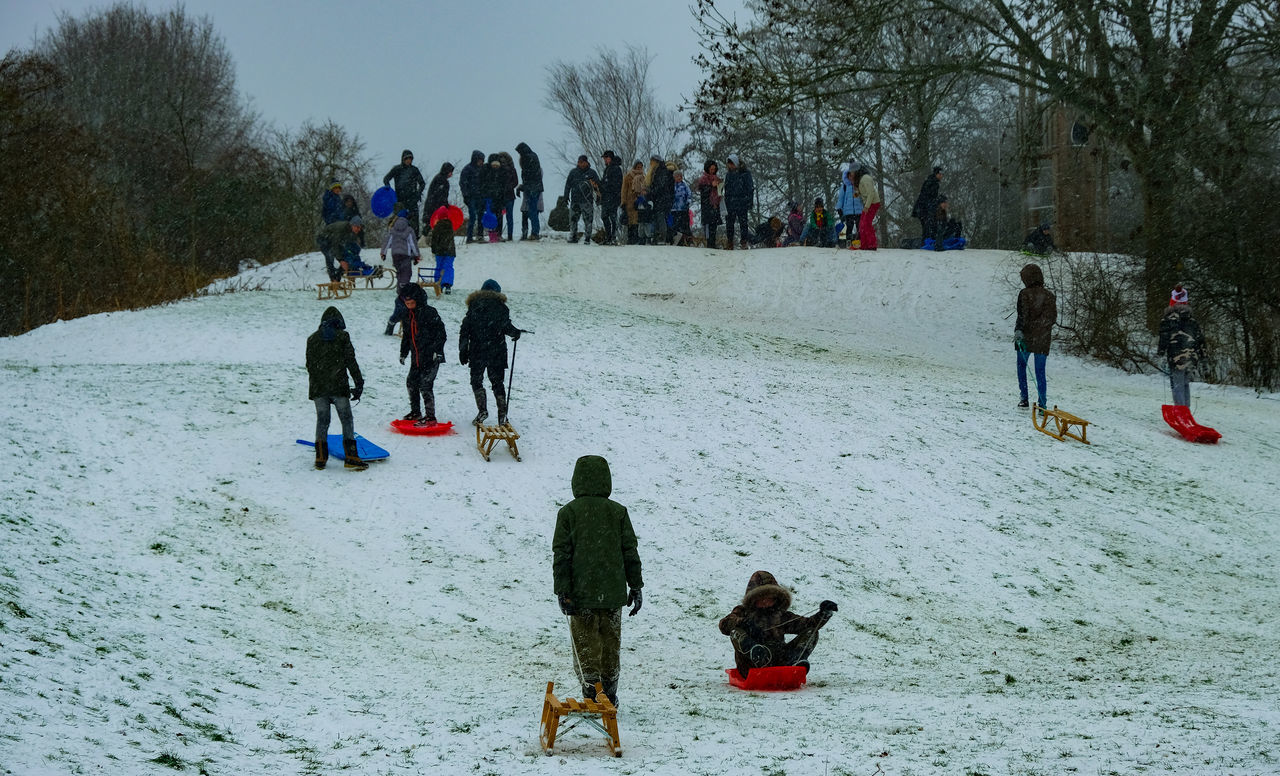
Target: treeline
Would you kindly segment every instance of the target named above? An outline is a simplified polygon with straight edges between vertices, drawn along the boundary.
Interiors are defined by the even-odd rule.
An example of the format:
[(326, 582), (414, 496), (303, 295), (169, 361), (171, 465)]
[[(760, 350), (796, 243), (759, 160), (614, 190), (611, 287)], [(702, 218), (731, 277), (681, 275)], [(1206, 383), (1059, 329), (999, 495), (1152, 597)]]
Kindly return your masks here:
[(282, 131), (264, 125), (237, 92), (233, 62), (208, 18), (190, 18), (181, 7), (161, 14), (123, 3), (80, 18), (65, 17), (29, 51), (11, 50), (0, 63), (0, 168), (7, 178), (0, 190), (0, 209), (7, 221), (0, 233), (0, 335), (13, 335), (55, 320), (98, 312), (147, 306), (193, 294), (213, 279), (234, 274), (244, 259), (267, 260), (310, 250), (318, 220), (318, 198), (330, 176), (342, 177), (356, 195), (371, 166), (359, 139), (331, 122)]

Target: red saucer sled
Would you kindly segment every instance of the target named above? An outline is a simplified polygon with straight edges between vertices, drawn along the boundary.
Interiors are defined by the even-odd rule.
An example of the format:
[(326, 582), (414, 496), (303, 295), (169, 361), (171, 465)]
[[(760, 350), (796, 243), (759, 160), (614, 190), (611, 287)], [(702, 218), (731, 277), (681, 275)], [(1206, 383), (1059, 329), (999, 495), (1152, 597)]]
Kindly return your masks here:
[(726, 669), (731, 685), (744, 690), (757, 691), (791, 691), (799, 689), (806, 683), (808, 669), (803, 666), (777, 666), (773, 667), (752, 668), (744, 679), (736, 668)]
[(1213, 428), (1201, 425), (1193, 417), (1188, 407), (1177, 405), (1162, 405), (1162, 414), (1167, 423), (1184, 438), (1191, 442), (1209, 444), (1217, 443), (1222, 435)]
[(453, 433), (453, 422), (448, 422), (425, 426), (419, 426), (416, 421), (399, 419), (390, 422), (391, 427), (397, 432), (408, 435), (421, 435), (432, 436), (449, 434)]

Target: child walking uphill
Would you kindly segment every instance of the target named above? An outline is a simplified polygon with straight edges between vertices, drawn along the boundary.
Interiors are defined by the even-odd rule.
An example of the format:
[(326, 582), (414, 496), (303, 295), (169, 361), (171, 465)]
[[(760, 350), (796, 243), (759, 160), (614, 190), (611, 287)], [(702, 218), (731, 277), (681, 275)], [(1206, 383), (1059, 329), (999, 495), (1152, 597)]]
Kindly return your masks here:
[[(309, 398), (314, 401), (317, 417), (315, 440), (315, 469), (325, 469), (328, 457), (328, 430), (330, 422), (330, 406), (336, 407), (342, 427), (345, 467), (364, 471), (369, 465), (358, 457), (350, 401), (358, 401), (363, 392), (364, 382), (349, 334), (345, 330), (345, 321), (337, 308), (330, 306), (324, 311), (319, 328), (308, 337), (306, 348), (306, 363), (309, 379)], [(349, 387), (348, 374), (355, 383), (354, 390)]]
[(453, 224), (448, 216), (447, 209), (442, 206), (431, 216), (432, 226), (430, 241), (430, 247), (436, 261), (433, 280), (441, 286), (443, 293), (450, 294), (454, 281), (454, 262), (456, 255), (455, 233)]
[(410, 368), (406, 382), (411, 407), (404, 419), (417, 421), (417, 426), (436, 426), (434, 394), (434, 383), (440, 364), (445, 361), (444, 348), (447, 337), (444, 325), (437, 311), (429, 305), (423, 288), (416, 283), (410, 283), (403, 287), (403, 302), (407, 310), (404, 331), (400, 347), (400, 364), (410, 358)]
[(464, 365), (470, 364), (471, 383), (478, 411), (471, 424), (481, 426), (488, 417), (486, 397), (482, 379), (487, 371), (497, 407), (499, 425), (506, 425), (508, 402), (503, 382), (507, 363), (506, 335), (514, 341), (519, 339), (521, 331), (511, 323), (509, 310), (499, 284), (494, 279), (487, 279), (479, 290), (469, 295), (466, 301), (467, 310), (461, 325), (459, 337), (459, 362)]

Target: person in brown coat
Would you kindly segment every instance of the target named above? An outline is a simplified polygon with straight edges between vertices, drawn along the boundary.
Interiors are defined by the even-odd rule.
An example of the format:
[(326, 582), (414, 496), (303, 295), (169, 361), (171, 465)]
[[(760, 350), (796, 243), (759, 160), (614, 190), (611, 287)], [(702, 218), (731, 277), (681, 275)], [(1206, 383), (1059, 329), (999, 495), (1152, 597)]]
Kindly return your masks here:
[[(762, 570), (752, 573), (742, 602), (719, 622), (720, 633), (729, 636), (734, 648), (736, 668), (745, 679), (751, 669), (773, 666), (809, 666), (808, 659), (817, 643), (819, 631), (838, 609), (837, 604), (829, 600), (822, 601), (816, 615), (802, 616), (789, 611), (791, 593), (779, 584), (771, 573)], [(786, 634), (796, 636), (789, 643), (785, 639)]]
[(1038, 406), (1046, 407), (1046, 385), (1045, 366), (1050, 347), (1052, 329), (1057, 320), (1056, 296), (1044, 287), (1043, 271), (1037, 264), (1031, 263), (1023, 267), (1020, 274), (1024, 287), (1018, 294), (1016, 305), (1017, 312), (1014, 342), (1017, 353), (1017, 373), (1021, 399), (1018, 407), (1028, 407), (1028, 390), (1026, 371), (1028, 361), (1033, 355), (1038, 397)]
[(636, 206), (637, 198), (645, 195), (647, 191), (644, 184), (644, 166), (638, 159), (634, 164), (632, 170), (625, 176), (621, 194), (622, 202), (627, 218), (628, 244), (635, 244), (639, 242), (639, 213)]

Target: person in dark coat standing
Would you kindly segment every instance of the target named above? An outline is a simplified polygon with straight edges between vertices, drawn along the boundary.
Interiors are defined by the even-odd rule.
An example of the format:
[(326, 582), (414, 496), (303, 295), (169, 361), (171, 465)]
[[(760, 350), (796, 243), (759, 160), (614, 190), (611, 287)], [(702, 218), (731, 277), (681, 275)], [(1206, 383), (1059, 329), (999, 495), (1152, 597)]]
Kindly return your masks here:
[(475, 426), (481, 426), (488, 417), (486, 395), (482, 380), (487, 372), (497, 407), (499, 427), (507, 424), (507, 398), (503, 383), (507, 362), (506, 336), (514, 341), (519, 339), (521, 331), (512, 324), (506, 298), (499, 284), (494, 279), (487, 279), (480, 289), (470, 294), (466, 300), (467, 310), (461, 325), (459, 337), (459, 364), (470, 365), (471, 383), (478, 411), (472, 422)]
[(496, 224), (494, 232), (500, 239), (503, 201), (505, 194), (506, 177), (502, 169), (501, 159), (498, 153), (489, 154), (487, 163), (480, 173), (479, 178), (480, 193), (483, 200), (482, 213), (491, 212), (495, 216)]
[[(505, 213), (507, 228), (507, 241), (513, 241), (515, 204), (516, 194), (520, 184), (514, 161), (508, 152), (503, 151), (498, 154), (502, 176), (501, 206)], [(501, 223), (498, 230), (501, 231)]]
[(454, 171), (454, 166), (449, 162), (444, 162), (441, 166), (440, 170), (433, 178), (428, 187), (423, 212), (423, 218), (428, 221), (439, 208), (448, 204), (450, 185), (450, 179)]
[(1179, 283), (1172, 291), (1169, 307), (1159, 326), (1158, 355), (1166, 355), (1174, 405), (1190, 407), (1190, 385), (1192, 372), (1204, 358), (1204, 343), (1201, 328), (1192, 315), (1187, 292)]
[(943, 176), (942, 167), (934, 167), (932, 172), (924, 181), (912, 211), (912, 216), (920, 220), (922, 231), (922, 247), (925, 240), (933, 240), (933, 250), (942, 251), (942, 238), (938, 233), (935, 215), (940, 201), (940, 183)]
[(1030, 231), (1024, 240), (1022, 251), (1026, 253), (1045, 256), (1057, 249), (1051, 234), (1051, 225), (1047, 221), (1042, 223), (1036, 228)]
[(561, 610), (569, 619), (575, 666), (586, 698), (595, 698), (594, 685), (599, 682), (610, 700), (617, 706), (620, 669), (621, 609), (631, 605), (630, 617), (641, 610), (643, 581), (637, 539), (626, 507), (610, 499), (612, 492), (611, 474), (607, 460), (594, 454), (577, 458), (572, 479), (573, 500), (559, 510), (552, 542), (553, 560), (553, 590)]
[(444, 347), (447, 337), (444, 325), (437, 311), (430, 306), (423, 288), (415, 282), (403, 287), (401, 294), (407, 312), (400, 348), (400, 362), (403, 366), (408, 358), (410, 367), (406, 382), (411, 408), (404, 419), (418, 421), (417, 425), (424, 426), (436, 425), (434, 393), (434, 384), (440, 364), (445, 362)]
[[(749, 580), (742, 602), (719, 622), (719, 632), (730, 637), (739, 674), (746, 679), (751, 669), (775, 666), (809, 666), (808, 660), (816, 645), (820, 630), (838, 609), (837, 604), (829, 600), (822, 601), (816, 614), (804, 617), (788, 610), (792, 599), (790, 591), (778, 584), (772, 573), (761, 570), (753, 573)], [(790, 642), (786, 641), (787, 634), (796, 636)]]
[(442, 207), (430, 216), (434, 221), (430, 235), (430, 249), (435, 259), (435, 268), (432, 279), (441, 286), (442, 293), (449, 295), (455, 280), (454, 263), (456, 256), (455, 230), (446, 209)]
[(322, 219), (324, 224), (330, 224), (344, 219), (344, 211), (342, 199), (342, 183), (336, 179), (330, 179), (329, 188), (324, 194), (322, 200)]
[(459, 187), (468, 213), (468, 221), (466, 243), (470, 244), (473, 240), (473, 230), (483, 239), (483, 228), (480, 223), (484, 210), (484, 197), (481, 190), (480, 176), (485, 166), (485, 156), (480, 150), (473, 150), (470, 163), (464, 167), (460, 175)]
[(383, 186), (391, 185), (395, 192), (397, 199), (410, 214), (409, 221), (416, 235), (421, 235), (419, 212), (421, 200), (427, 184), (419, 169), (413, 163), (414, 156), (411, 150), (405, 149), (402, 153), (401, 162), (392, 168), (383, 178)]
[(1024, 266), (1019, 274), (1024, 286), (1019, 293), (1016, 304), (1015, 343), (1017, 354), (1017, 374), (1021, 399), (1018, 407), (1028, 407), (1028, 389), (1026, 371), (1028, 360), (1033, 358), (1037, 384), (1038, 404), (1041, 408), (1047, 407), (1045, 365), (1050, 349), (1052, 329), (1056, 322), (1056, 296), (1044, 286), (1043, 270), (1036, 264), (1032, 263)]
[[(526, 143), (522, 142), (515, 147), (519, 157), (521, 187), (523, 195), (526, 201), (535, 204), (539, 203), (544, 190), (543, 176), (539, 158)], [(540, 239), (540, 230), (539, 209), (530, 206), (527, 210), (530, 221), (530, 228), (529, 239), (534, 240)]]
[(606, 245), (617, 245), (617, 238), (619, 209), (622, 203), (623, 172), (620, 159), (610, 150), (606, 150), (602, 156), (604, 165), (601, 186), (601, 211)]
[(577, 229), (578, 219), (582, 219), (584, 235), (584, 244), (591, 245), (591, 232), (594, 222), (594, 202), (599, 188), (600, 180), (595, 170), (590, 167), (588, 158), (585, 154), (579, 156), (577, 163), (567, 176), (563, 195), (569, 199), (571, 211), (571, 235), (568, 242), (575, 243), (580, 239)]
[(673, 172), (675, 165), (665, 161), (656, 155), (652, 155), (650, 160), (651, 168), (648, 187), (649, 199), (652, 203), (655, 223), (654, 244), (670, 244), (670, 229), (668, 220), (674, 199), (674, 179)]
[(740, 160), (737, 154), (730, 154), (727, 158), (728, 170), (725, 175), (723, 198), (727, 215), (726, 229), (729, 249), (733, 249), (734, 245), (735, 223), (741, 226), (741, 248), (748, 248), (750, 237), (748, 222), (748, 212), (754, 199), (754, 185), (751, 172)]
[(718, 175), (718, 163), (713, 160), (707, 160), (704, 164), (704, 174), (697, 180), (696, 185), (700, 200), (701, 219), (707, 248), (715, 248), (717, 241), (717, 230), (722, 221), (720, 209), (722, 180)]
[[(324, 311), (319, 328), (308, 337), (306, 345), (306, 364), (309, 380), (308, 398), (314, 401), (317, 418), (315, 433), (315, 469), (325, 469), (328, 457), (328, 433), (331, 405), (337, 410), (342, 428), (345, 468), (364, 469), (369, 465), (359, 458), (357, 451), (351, 402), (359, 400), (363, 392), (364, 382), (349, 334), (345, 331), (345, 322), (338, 308), (331, 306)], [(353, 389), (348, 381), (348, 374), (354, 383)]]

